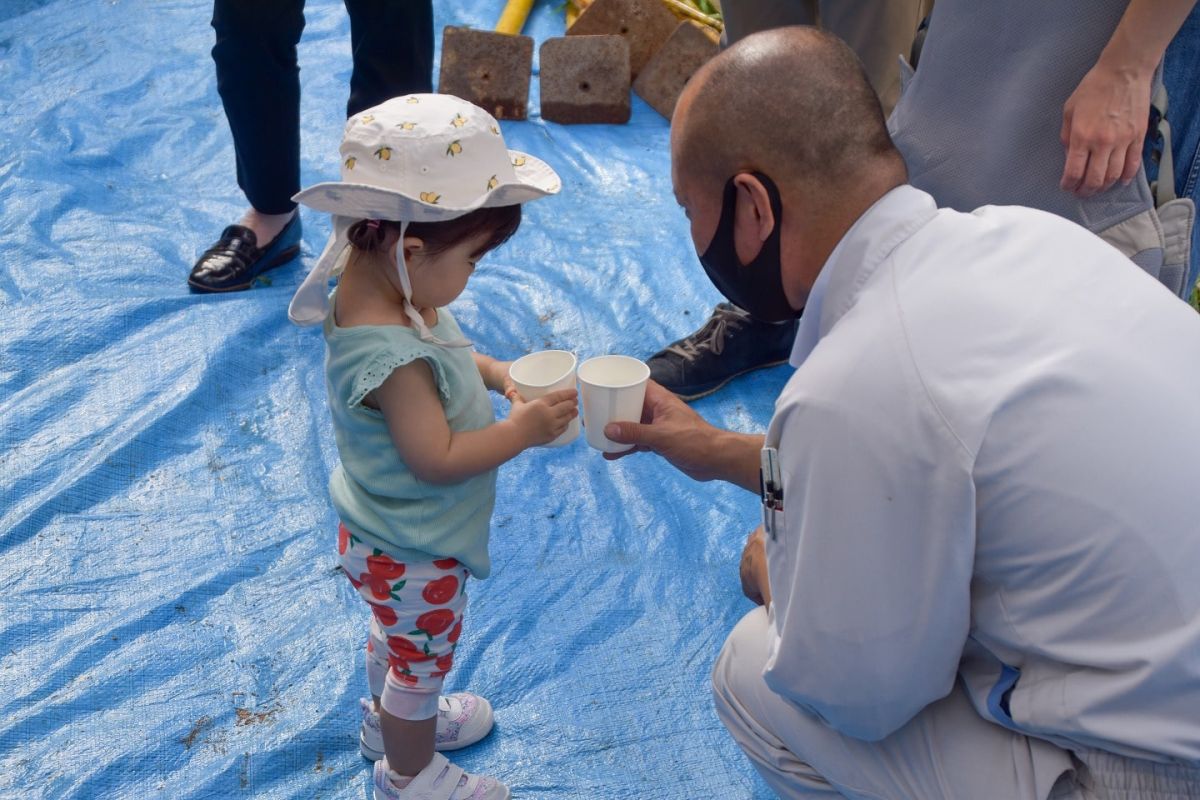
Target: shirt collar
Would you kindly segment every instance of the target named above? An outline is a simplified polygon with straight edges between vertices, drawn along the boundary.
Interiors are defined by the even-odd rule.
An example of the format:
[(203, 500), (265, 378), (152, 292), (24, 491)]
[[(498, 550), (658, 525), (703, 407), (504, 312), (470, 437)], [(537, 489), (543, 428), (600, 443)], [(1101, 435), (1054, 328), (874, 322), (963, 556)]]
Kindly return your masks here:
[(895, 248), (928, 222), (937, 212), (936, 203), (929, 194), (906, 184), (890, 190), (865, 211), (843, 236), (822, 267), (808, 297), (790, 358), (791, 365), (796, 369), (807, 359), (820, 340), (853, 305), (860, 291), (879, 265)]

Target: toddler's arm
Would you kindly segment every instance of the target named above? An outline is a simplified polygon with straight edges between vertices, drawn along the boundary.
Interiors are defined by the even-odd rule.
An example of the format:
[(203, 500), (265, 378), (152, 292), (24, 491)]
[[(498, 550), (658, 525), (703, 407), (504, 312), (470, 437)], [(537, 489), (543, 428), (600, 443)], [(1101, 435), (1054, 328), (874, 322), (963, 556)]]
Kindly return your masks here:
[(508, 369), (512, 362), (502, 361), (477, 352), (472, 352), (475, 362), (486, 387), (490, 390), (503, 393), (507, 390), (506, 381), (508, 377)]
[(562, 390), (530, 402), (515, 400), (510, 418), (478, 430), (453, 433), (449, 428), (430, 366), (421, 358), (396, 369), (373, 393), (386, 422), (393, 442), (404, 462), (420, 480), (436, 484), (454, 484), (495, 468), (527, 448), (551, 441), (563, 432), (577, 412), (576, 390)]

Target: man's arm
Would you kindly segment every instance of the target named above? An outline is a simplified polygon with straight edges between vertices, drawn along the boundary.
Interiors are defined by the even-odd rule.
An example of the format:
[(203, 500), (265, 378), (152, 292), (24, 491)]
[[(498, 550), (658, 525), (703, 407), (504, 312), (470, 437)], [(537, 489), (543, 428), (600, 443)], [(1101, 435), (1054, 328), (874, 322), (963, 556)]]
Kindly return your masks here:
[(1136, 176), (1140, 164), (1149, 113), (1152, 76), (1166, 49), (1197, 0), (1132, 0), (1094, 67), (1085, 76), (1064, 106), (1060, 137), (1067, 152), (1060, 187), (1085, 197), (1108, 189), (1119, 179), (1127, 183)]
[(626, 422), (610, 423), (605, 430), (605, 435), (614, 442), (637, 445), (633, 451), (604, 455), (612, 461), (635, 452), (653, 452), (661, 456), (678, 469), (697, 481), (723, 480), (755, 493), (760, 492), (759, 469), (764, 437), (760, 435), (736, 433), (713, 427), (669, 391), (651, 380), (647, 387), (641, 423)]

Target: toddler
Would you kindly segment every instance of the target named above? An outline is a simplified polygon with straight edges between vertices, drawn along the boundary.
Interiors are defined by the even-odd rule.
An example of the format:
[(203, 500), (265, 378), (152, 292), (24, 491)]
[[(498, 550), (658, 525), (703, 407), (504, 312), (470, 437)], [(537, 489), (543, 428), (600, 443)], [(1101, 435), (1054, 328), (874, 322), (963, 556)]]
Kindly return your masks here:
[[(375, 763), (375, 800), (504, 800), (510, 790), (494, 778), (468, 774), (437, 752), (465, 747), (488, 735), (493, 713), (486, 699), (470, 693), (439, 694), (462, 632), (468, 578), (489, 575), (488, 535), (498, 466), (527, 448), (553, 441), (578, 413), (574, 390), (562, 391), (525, 403), (507, 383), (507, 363), (473, 352), (446, 306), (461, 294), (481, 257), (513, 235), (521, 222), (520, 204), (557, 192), (561, 184), (551, 168), (531, 156), (507, 150), (495, 120), (480, 108), (452, 96), (421, 94), (395, 98), (350, 118), (340, 148), (342, 181), (314, 185), (295, 196), (298, 202), (334, 215), (331, 241), (293, 300), (288, 314), (295, 323), (324, 325), (328, 399), (340, 461), (330, 480), (330, 495), (339, 515), (338, 550), (341, 566), (372, 612), (365, 664), (372, 697), (362, 701), (361, 751)], [(513, 405), (508, 419), (496, 423), (488, 391), (505, 391)], [(338, 273), (337, 289), (327, 295), (329, 278)]]

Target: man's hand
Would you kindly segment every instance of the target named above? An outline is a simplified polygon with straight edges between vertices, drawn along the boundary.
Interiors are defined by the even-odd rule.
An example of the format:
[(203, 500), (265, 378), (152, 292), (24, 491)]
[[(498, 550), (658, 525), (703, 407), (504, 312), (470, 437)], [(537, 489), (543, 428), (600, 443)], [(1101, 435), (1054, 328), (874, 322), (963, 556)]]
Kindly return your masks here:
[(661, 456), (682, 472), (697, 481), (706, 481), (720, 478), (729, 479), (721, 470), (719, 454), (714, 446), (723, 432), (709, 424), (681, 400), (657, 383), (650, 381), (647, 386), (641, 422), (615, 422), (606, 426), (604, 434), (614, 442), (635, 445), (634, 450), (604, 455), (607, 460), (615, 460), (634, 452), (653, 452)]
[(765, 550), (765, 535), (763, 527), (759, 526), (748, 537), (741, 559), (739, 568), (742, 590), (746, 597), (758, 605), (766, 605), (770, 603), (771, 597)]
[(1114, 68), (1100, 61), (1090, 70), (1065, 104), (1060, 138), (1067, 152), (1060, 187), (1085, 198), (1109, 189), (1118, 179), (1127, 184), (1136, 176), (1140, 165), (1150, 106), (1150, 77), (1134, 70)]
[(652, 380), (647, 385), (640, 423), (628, 422), (609, 423), (604, 430), (605, 436), (617, 443), (635, 445), (635, 449), (619, 453), (605, 453), (605, 459), (615, 460), (635, 452), (654, 452), (661, 455), (682, 471), (697, 480), (706, 480), (710, 478), (699, 476), (709, 467), (689, 444), (695, 444), (703, 430), (715, 430), (679, 398)]
[(1087, 73), (1064, 106), (1063, 121), (1060, 137), (1067, 152), (1061, 187), (1084, 197), (1109, 189), (1118, 178), (1127, 183), (1137, 175), (1149, 114), (1152, 76), (1166, 49), (1195, 5), (1197, 0), (1129, 0), (1125, 12), (1093, 68)]

